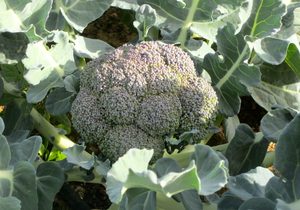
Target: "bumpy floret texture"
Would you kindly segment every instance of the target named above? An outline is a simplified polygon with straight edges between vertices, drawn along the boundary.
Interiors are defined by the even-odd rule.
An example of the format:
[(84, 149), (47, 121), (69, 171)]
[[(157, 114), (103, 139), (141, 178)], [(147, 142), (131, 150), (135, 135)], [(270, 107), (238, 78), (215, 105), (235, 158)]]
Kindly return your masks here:
[(145, 148), (154, 148), (156, 158), (160, 157), (164, 143), (164, 137), (170, 135), (177, 134), (194, 129), (198, 130), (197, 140), (199, 140), (208, 134), (208, 129), (216, 116), (218, 101), (216, 94), (211, 85), (202, 78), (197, 76), (193, 61), (183, 50), (175, 46), (156, 41), (142, 42), (136, 45), (124, 45), (105, 55), (88, 63), (81, 76), (80, 91), (75, 100), (71, 109), (73, 125), (86, 142), (96, 142), (104, 155), (114, 161), (132, 147)]
[(163, 140), (161, 137), (153, 137), (144, 132), (144, 131), (133, 125), (125, 126), (119, 125), (108, 131), (105, 137), (105, 141), (102, 141), (99, 145), (102, 150), (102, 153), (106, 154), (107, 158), (114, 162), (118, 159), (117, 158), (123, 155), (131, 148), (137, 148), (141, 149), (145, 148), (150, 149), (154, 149), (154, 153), (153, 160), (160, 158), (163, 152), (164, 148), (164, 144), (162, 144)]

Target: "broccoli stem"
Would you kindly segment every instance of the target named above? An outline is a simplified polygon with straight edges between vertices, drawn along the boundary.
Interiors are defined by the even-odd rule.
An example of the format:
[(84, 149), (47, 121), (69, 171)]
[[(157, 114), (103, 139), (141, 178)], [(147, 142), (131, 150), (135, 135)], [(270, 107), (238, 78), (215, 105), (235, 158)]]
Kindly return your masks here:
[(76, 144), (67, 137), (59, 132), (59, 130), (50, 123), (34, 108), (33, 108), (30, 113), (31, 116), (34, 122), (34, 126), (37, 131), (43, 136), (47, 139), (60, 150), (64, 150), (71, 147), (75, 145)]

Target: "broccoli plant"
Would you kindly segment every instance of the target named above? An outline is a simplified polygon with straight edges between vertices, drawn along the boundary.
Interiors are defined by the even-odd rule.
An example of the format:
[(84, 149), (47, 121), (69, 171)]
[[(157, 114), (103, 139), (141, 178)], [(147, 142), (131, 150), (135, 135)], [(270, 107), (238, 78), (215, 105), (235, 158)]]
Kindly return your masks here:
[(103, 154), (114, 162), (131, 148), (153, 148), (155, 152), (154, 161), (163, 155), (164, 144), (164, 137), (178, 135), (192, 129), (196, 130), (194, 138), (197, 143), (209, 133), (209, 128), (212, 126), (217, 113), (218, 99), (213, 87), (204, 79), (197, 76), (194, 64), (188, 54), (178, 47), (157, 41), (140, 42), (136, 45), (126, 44), (103, 56), (88, 63), (81, 75), (80, 91), (72, 105), (71, 111), (73, 125), (81, 135), (85, 142), (93, 142), (98, 144)]

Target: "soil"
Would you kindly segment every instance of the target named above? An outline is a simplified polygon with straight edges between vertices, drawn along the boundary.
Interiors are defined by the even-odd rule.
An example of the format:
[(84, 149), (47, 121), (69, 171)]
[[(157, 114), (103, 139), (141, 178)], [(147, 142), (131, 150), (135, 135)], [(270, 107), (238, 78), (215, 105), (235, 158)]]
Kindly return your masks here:
[[(111, 8), (105, 12), (103, 16), (89, 24), (84, 31), (82, 35), (91, 38), (99, 39), (105, 41), (115, 47), (121, 46), (122, 44), (134, 41), (137, 37), (137, 33), (131, 23), (134, 18), (134, 13), (116, 8)], [(56, 196), (53, 206), (53, 210), (104, 210), (108, 209), (111, 203), (108, 198), (107, 194), (105, 192), (105, 187), (100, 184), (95, 184), (71, 182), (72, 183), (65, 183), (60, 191)], [(242, 101), (240, 113), (238, 115), (241, 123), (247, 123), (255, 132), (259, 131), (260, 120), (266, 113), (266, 111), (258, 105), (255, 102), (251, 97), (242, 97)], [(226, 143), (223, 131), (221, 131), (213, 136), (209, 143), (212, 145), (216, 145)], [(99, 152), (93, 147), (88, 148), (95, 153)]]

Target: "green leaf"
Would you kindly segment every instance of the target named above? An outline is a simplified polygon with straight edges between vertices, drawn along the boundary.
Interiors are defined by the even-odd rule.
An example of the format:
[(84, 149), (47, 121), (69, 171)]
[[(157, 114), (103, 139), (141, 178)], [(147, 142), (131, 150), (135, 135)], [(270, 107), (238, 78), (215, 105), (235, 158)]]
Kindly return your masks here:
[(262, 198), (251, 198), (243, 203), (239, 208), (239, 210), (246, 210), (253, 209), (258, 210), (275, 209), (276, 205), (276, 203), (269, 200), (270, 199)]
[(95, 59), (99, 57), (105, 53), (107, 53), (112, 50), (114, 49), (114, 48), (105, 42), (97, 39), (92, 39), (77, 35), (76, 36), (74, 42), (74, 48), (75, 52), (78, 56), (93, 59)]
[(248, 35), (248, 39), (253, 41), (257, 39), (266, 37), (275, 33), (278, 32), (281, 26), (281, 20), (283, 16), (286, 12), (286, 8), (284, 4), (283, 4), (281, 0), (255, 0), (250, 2), (253, 3), (250, 17), (244, 25), (242, 29), (244, 35)]
[(217, 191), (223, 187), (224, 187), (227, 182), (228, 176), (228, 171), (225, 160), (221, 159), (218, 153), (214, 151), (211, 147), (204, 145), (195, 145), (195, 152), (192, 154), (191, 159), (194, 160), (197, 167), (197, 171), (199, 178), (200, 176), (201, 184), (201, 189), (198, 193), (201, 195), (205, 195), (206, 196), (212, 194)]
[(2, 134), (5, 128), (5, 125), (3, 120), (0, 116), (0, 134)]
[(247, 200), (252, 198), (253, 197), (265, 197), (265, 188), (269, 180), (273, 177), (274, 177), (273, 173), (268, 170), (268, 169), (260, 167), (255, 168), (257, 169), (253, 169), (248, 172), (234, 177), (230, 177), (227, 186), (230, 193), (231, 194), (243, 200)]
[(89, 155), (89, 153), (84, 153), (85, 149), (85, 146), (75, 144), (74, 146), (67, 149), (63, 151), (63, 155), (64, 153), (67, 157), (67, 161), (70, 163), (72, 163), (81, 167), (88, 170), (92, 168), (94, 166), (95, 162), (95, 158), (93, 155)]
[(11, 196), (7, 197), (0, 197), (0, 209), (7, 210), (21, 210), (21, 204), (20, 200), (15, 197)]
[(239, 112), (240, 106), (240, 96), (246, 95), (248, 94), (247, 87), (257, 85), (260, 81), (260, 72), (257, 66), (250, 65), (244, 62), (249, 56), (249, 49), (242, 34), (236, 34), (233, 25), (227, 25), (227, 26), (219, 30), (217, 37), (217, 42), (219, 54), (223, 56), (221, 59), (218, 54), (207, 54), (204, 58), (203, 67), (210, 75), (214, 86), (219, 96), (219, 103), (220, 111), (227, 116), (233, 116)]
[[(300, 124), (300, 114), (297, 114), (293, 120), (289, 123), (280, 136), (276, 146), (274, 166), (280, 173), (284, 178), (291, 181), (296, 182), (298, 187), (300, 183), (296, 180), (300, 177), (299, 169), (300, 171), (300, 158), (299, 154), (300, 148), (300, 132), (299, 128)], [(297, 193), (300, 195), (300, 192)]]
[(290, 48), (289, 44), (290, 45), (294, 45), (299, 48), (299, 42), (296, 35), (293, 22), (294, 22), (294, 11), (296, 7), (294, 4), (291, 8), (289, 4), (287, 12), (282, 15), (281, 22), (281, 26), (279, 31), (267, 37), (261, 38), (263, 39), (258, 39), (252, 43), (255, 51), (259, 56), (262, 59), (266, 62), (275, 65), (277, 65), (283, 62), (287, 54), (288, 48)]
[(150, 161), (153, 154), (153, 150), (139, 149), (130, 149), (127, 153), (116, 161), (113, 165), (111, 169), (107, 174), (107, 192), (111, 201), (115, 203), (119, 203), (127, 189), (134, 188), (145, 188), (153, 191), (160, 192), (164, 194), (169, 197), (173, 195), (189, 189), (193, 189), (200, 190), (200, 181), (197, 174), (196, 167), (193, 160), (188, 167), (180, 172), (176, 173), (176, 172), (169, 173), (160, 178), (158, 178), (155, 172), (147, 169)]
[(263, 117), (261, 121), (260, 128), (264, 135), (264, 137), (271, 141), (273, 141), (277, 142), (282, 132), (285, 128), (294, 118), (297, 114), (298, 113), (297, 111), (290, 108), (282, 108), (280, 107), (278, 108), (270, 111)]
[(134, 27), (138, 30), (139, 36), (139, 40), (145, 40), (151, 27), (155, 25), (156, 19), (156, 12), (151, 6), (147, 4), (142, 4), (137, 10), (135, 14), (135, 19), (137, 20), (133, 22)]
[[(182, 202), (186, 209), (199, 209), (199, 206), (201, 206), (201, 201), (198, 194), (197, 190), (189, 190), (182, 192), (173, 196), (173, 198), (177, 200), (178, 201)], [(159, 177), (161, 177), (169, 173), (176, 172), (180, 172), (181, 168), (174, 159), (168, 158), (162, 158), (157, 161), (156, 161), (154, 169), (158, 176)]]
[(137, 9), (139, 6), (137, 2), (137, 0), (113, 0), (113, 1), (111, 5), (111, 6), (116, 7), (123, 9), (132, 10), (137, 10)]
[(42, 138), (39, 136), (31, 136), (31, 137), (20, 142), (15, 142), (17, 143), (10, 144), (10, 148), (12, 156), (10, 163), (10, 165), (14, 165), (20, 161), (27, 161), (31, 163), (35, 163), (33, 162), (36, 161), (40, 147), (42, 143)]
[(267, 37), (265, 38), (256, 40), (253, 44), (255, 52), (257, 53), (260, 58), (269, 63), (274, 65), (278, 65), (283, 62), (286, 56), (290, 41), (271, 37)]
[[(68, 23), (70, 25), (79, 32), (83, 32), (84, 28), (91, 22), (101, 16), (110, 6), (113, 0), (100, 1), (96, 0), (83, 1), (71, 0), (56, 0), (53, 8), (50, 15), (52, 19), (50, 24), (47, 24), (48, 28), (53, 29), (51, 30), (57, 29), (57, 26), (60, 26), (62, 22), (60, 12), (62, 15)], [(63, 29), (59, 27), (58, 29)]]
[(10, 160), (11, 160), (11, 154), (9, 146), (7, 141), (5, 137), (1, 133), (0, 138), (0, 170), (4, 170), (8, 168)]
[(5, 123), (5, 127), (4, 134), (8, 136), (14, 133), (18, 130), (32, 130), (33, 128), (33, 122), (30, 115), (31, 108), (32, 108), (30, 104), (27, 104), (25, 100), (23, 99), (15, 99), (15, 100), (8, 104), (6, 110), (4, 114), (3, 119)]
[[(293, 194), (297, 191), (292, 190), (298, 187), (296, 186), (294, 187), (292, 182), (290, 180), (286, 180), (284, 181), (279, 177), (274, 177), (272, 178), (271, 178), (266, 187), (265, 192), (266, 197), (271, 200), (275, 202), (279, 199), (283, 200), (289, 203), (293, 202), (296, 198), (297, 200), (297, 195)], [(298, 198), (299, 196), (300, 194), (298, 194)]]
[(258, 166), (263, 162), (268, 146), (269, 142), (265, 139), (261, 133), (255, 134), (250, 127), (246, 124), (241, 124), (237, 127), (234, 138), (231, 141), (226, 151), (225, 155), (228, 160), (229, 164), (229, 171), (231, 175), (235, 175), (246, 172)]
[(9, 32), (13, 33), (20, 32), (25, 32), (34, 26), (36, 34), (43, 36), (48, 33), (45, 28), (46, 18), (47, 20), (52, 4), (52, 0), (4, 0), (6, 1), (1, 1), (0, 6), (0, 32)]
[(2, 32), (4, 33), (0, 33), (0, 63), (5, 64), (11, 64), (16, 63), (22, 59), (25, 55), (26, 49), (29, 42), (28, 38), (27, 37), (24, 33), (16, 33)]
[(237, 115), (234, 115), (236, 116), (226, 118), (224, 121), (224, 127), (225, 131), (226, 139), (228, 142), (232, 142), (230, 141), (234, 138), (235, 134), (237, 128), (240, 123), (239, 119)]
[(136, 189), (131, 189), (127, 191), (125, 196), (123, 199), (119, 209), (120, 210), (124, 209), (125, 210), (141, 210), (156, 209), (156, 193), (152, 191), (150, 191), (143, 189), (138, 189), (134, 188)]
[[(38, 85), (44, 80), (48, 78), (50, 74), (55, 74), (60, 77), (70, 74), (76, 69), (73, 53), (73, 44), (69, 43), (68, 34), (64, 32), (55, 32), (53, 35), (53, 40), (49, 40), (56, 43), (52, 48), (48, 50), (47, 47), (43, 41), (35, 42), (29, 44), (26, 53), (27, 57), (22, 60), (23, 64), (28, 70), (24, 76), (28, 83), (32, 85)], [(43, 56), (36, 56), (41, 55)]]
[(65, 89), (69, 92), (75, 93), (79, 92), (79, 72), (74, 72), (74, 74), (69, 75), (65, 77), (64, 82)]
[(265, 64), (261, 65), (260, 69), (262, 74), (262, 80), (260, 84), (254, 87), (249, 87), (249, 91), (250, 91), (253, 98), (260, 106), (264, 108), (268, 111), (270, 111), (274, 105), (278, 105), (284, 107), (290, 107), (297, 110), (300, 110), (300, 94), (299, 90), (300, 86), (300, 80), (290, 68), (284, 63), (282, 65), (276, 66)]
[[(177, 42), (184, 44), (187, 39), (187, 35), (189, 31), (191, 31), (196, 34), (210, 40), (214, 40), (218, 29), (223, 26), (230, 22), (236, 25), (240, 22), (239, 12), (244, 1), (242, 0), (223, 1), (219, 0), (214, 1), (206, 0), (188, 0), (182, 1), (168, 0), (138, 0), (138, 4), (148, 4), (155, 9), (158, 15), (156, 25), (161, 28), (168, 28), (168, 30), (174, 32), (179, 29), (180, 31), (177, 38)], [(177, 2), (184, 2), (185, 6), (181, 3), (181, 6), (178, 6)]]
[(14, 188), (13, 192), (13, 196), (17, 197), (21, 202), (22, 206), (22, 210), (28, 210), (26, 209), (34, 210), (38, 210), (38, 197), (37, 193), (36, 172), (34, 168), (30, 163), (23, 161), (21, 161), (16, 164), (14, 168), (14, 172), (13, 177), (14, 175), (13, 184)]
[(43, 100), (46, 96), (49, 90), (56, 87), (63, 87), (64, 85), (64, 83), (60, 76), (55, 73), (57, 72), (52, 72), (47, 78), (37, 85), (33, 86), (30, 86), (26, 96), (28, 104), (29, 103), (37, 103)]
[(285, 61), (288, 65), (294, 72), (298, 77), (299, 79), (300, 77), (300, 54), (299, 50), (295, 44), (290, 44), (288, 48), (287, 55), (285, 59)]
[(37, 178), (37, 182), (38, 202), (38, 209), (48, 210), (52, 210), (53, 204), (54, 199), (56, 194), (58, 193), (64, 182), (64, 174), (62, 170), (56, 163), (52, 162), (44, 162), (38, 166), (36, 174)]
[(48, 112), (53, 115), (61, 115), (66, 113), (70, 111), (71, 107), (73, 101), (75, 96), (74, 93), (66, 91), (65, 88), (56, 88), (48, 95), (46, 101), (45, 106)]

